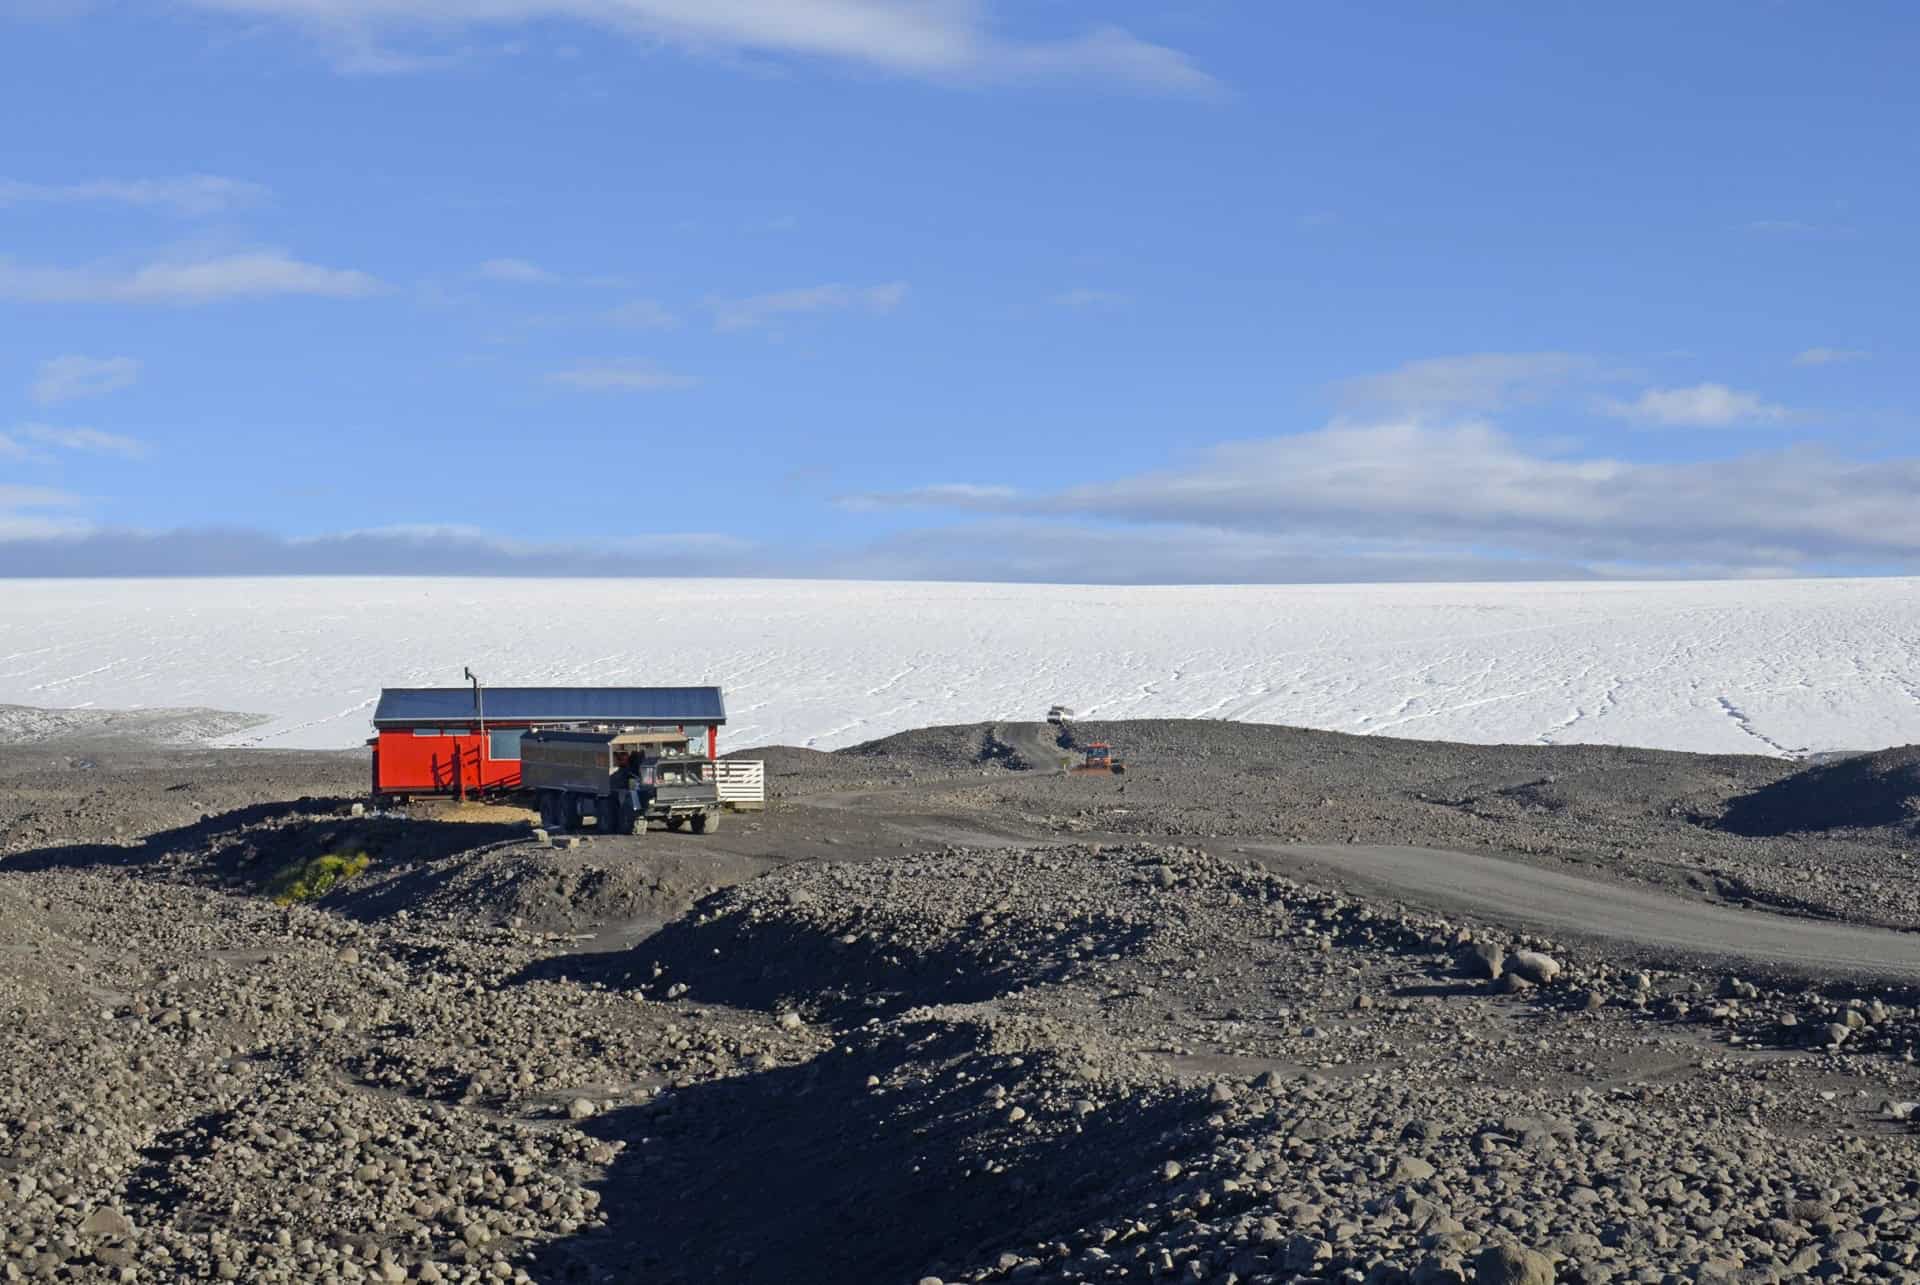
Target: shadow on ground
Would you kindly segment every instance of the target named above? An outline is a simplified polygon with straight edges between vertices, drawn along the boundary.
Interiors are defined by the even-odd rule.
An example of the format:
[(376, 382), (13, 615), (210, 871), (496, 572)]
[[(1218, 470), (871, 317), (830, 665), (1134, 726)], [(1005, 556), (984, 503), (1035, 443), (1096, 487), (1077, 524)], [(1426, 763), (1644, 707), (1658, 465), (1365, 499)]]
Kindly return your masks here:
[[(1141, 1186), (1160, 1180), (1156, 1169), (1210, 1110), (1197, 1090), (1145, 1102), (1121, 1101), (1076, 1121), (1035, 1121), (1018, 1130), (983, 1092), (987, 1079), (958, 1074), (969, 1065), (1018, 1098), (1036, 1066), (980, 1057), (978, 1029), (929, 1021), (824, 1054), (810, 1063), (701, 1084), (656, 1103), (612, 1112), (585, 1125), (591, 1134), (625, 1146), (599, 1187), (607, 1226), (544, 1245), (524, 1264), (533, 1278), (549, 1282), (707, 1282), (767, 1283), (908, 1280), (1019, 1250), (1136, 1207)], [(929, 1073), (902, 1086), (903, 1065)]]
[(106, 866), (131, 866), (163, 861), (172, 857), (209, 851), (240, 835), (264, 826), (273, 826), (343, 811), (349, 800), (334, 798), (315, 798), (254, 804), (204, 818), (200, 821), (149, 835), (133, 844), (78, 844), (51, 846), (0, 857), (0, 869), (26, 872)]
[(1881, 827), (1904, 827), (1920, 835), (1920, 746), (1905, 746), (1809, 767), (1729, 802), (1719, 827), (1746, 837), (1773, 837), (1787, 834)]
[(1088, 956), (1132, 956), (1145, 949), (1149, 928), (1113, 918), (1073, 936), (1025, 934), (1012, 938), (964, 929), (932, 944), (908, 944), (886, 931), (847, 931), (847, 925), (743, 911), (727, 892), (709, 898), (629, 951), (556, 956), (537, 961), (512, 979), (513, 983), (564, 978), (622, 988), (646, 987), (653, 998), (664, 998), (671, 987), (684, 984), (686, 1000), (768, 1011), (792, 1009), (814, 1020), (853, 1023), (923, 1005), (977, 1003), (1026, 987), (1056, 983), (1082, 967)]
[[(518, 823), (462, 822), (345, 815), (351, 799), (309, 798), (249, 805), (147, 836), (133, 844), (72, 844), (33, 849), (0, 858), (0, 871), (33, 872), (111, 867), (155, 867), (209, 885), (257, 887), (287, 866), (329, 855), (367, 853), (376, 868), (436, 861), (527, 834), (526, 826)], [(427, 889), (414, 885), (395, 888), (394, 897), (422, 897)], [(380, 907), (342, 908), (362, 916), (380, 912)], [(451, 877), (427, 868), (420, 876), (427, 879)]]

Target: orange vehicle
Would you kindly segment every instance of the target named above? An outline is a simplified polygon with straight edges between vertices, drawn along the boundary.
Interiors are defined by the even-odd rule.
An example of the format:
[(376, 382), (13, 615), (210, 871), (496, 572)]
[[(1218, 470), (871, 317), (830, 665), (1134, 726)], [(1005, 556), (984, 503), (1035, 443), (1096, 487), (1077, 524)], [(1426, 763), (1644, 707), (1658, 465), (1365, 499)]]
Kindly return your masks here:
[(1083, 762), (1072, 769), (1076, 773), (1100, 773), (1123, 774), (1126, 769), (1123, 760), (1114, 754), (1110, 744), (1103, 742), (1095, 742), (1085, 746)]

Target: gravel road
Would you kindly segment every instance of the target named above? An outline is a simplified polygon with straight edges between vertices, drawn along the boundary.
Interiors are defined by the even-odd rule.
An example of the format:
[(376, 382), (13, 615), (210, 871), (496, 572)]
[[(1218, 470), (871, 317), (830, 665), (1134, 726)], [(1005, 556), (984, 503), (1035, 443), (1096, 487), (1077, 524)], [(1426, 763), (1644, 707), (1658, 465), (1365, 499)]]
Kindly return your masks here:
[(1583, 940), (1651, 947), (1667, 954), (1688, 954), (1814, 978), (1834, 975), (1912, 983), (1920, 982), (1920, 933), (1893, 931), (1722, 906), (1487, 856), (1432, 848), (1388, 845), (1295, 845), (1254, 842), (1240, 847), (1272, 858), (1278, 866), (1309, 875), (1314, 867), (1331, 867), (1366, 884), (1425, 907), (1470, 914), (1515, 928), (1546, 931)]

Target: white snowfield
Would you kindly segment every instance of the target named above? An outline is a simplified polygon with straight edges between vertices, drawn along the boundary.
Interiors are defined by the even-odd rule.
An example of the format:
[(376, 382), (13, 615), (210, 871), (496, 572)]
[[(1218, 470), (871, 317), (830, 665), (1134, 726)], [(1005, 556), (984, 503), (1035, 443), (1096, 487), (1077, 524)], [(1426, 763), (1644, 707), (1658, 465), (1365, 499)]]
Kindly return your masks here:
[(288, 747), (348, 747), (362, 742), (381, 686), (459, 686), (468, 664), (490, 685), (723, 685), (730, 713), (723, 747), (780, 743), (836, 748), (919, 725), (1041, 717), (1057, 701), (1086, 718), (1189, 717), (1292, 724), (1347, 732), (1484, 743), (1604, 743), (1782, 756), (1920, 742), (1920, 579), (1701, 582), (1209, 587), (1102, 587), (932, 583), (372, 578), (0, 581), (0, 703), (52, 707), (205, 707), (265, 714), (269, 720), (222, 743)]

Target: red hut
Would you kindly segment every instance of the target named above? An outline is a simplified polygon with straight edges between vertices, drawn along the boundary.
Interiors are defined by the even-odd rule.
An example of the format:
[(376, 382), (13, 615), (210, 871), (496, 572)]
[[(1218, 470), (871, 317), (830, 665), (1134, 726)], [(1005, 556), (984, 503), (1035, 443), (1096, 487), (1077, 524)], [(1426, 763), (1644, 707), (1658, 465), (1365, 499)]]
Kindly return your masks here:
[(602, 727), (612, 730), (676, 730), (694, 736), (705, 733), (710, 756), (717, 754), (717, 729), (727, 721), (719, 687), (503, 687), (482, 689), (456, 688), (384, 688), (372, 719), (377, 735), (372, 741), (372, 785), (375, 796), (475, 792), (518, 788), (520, 781), (520, 735), (533, 728)]

